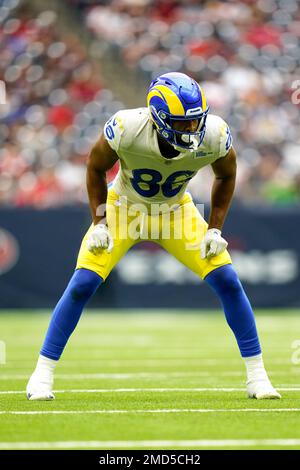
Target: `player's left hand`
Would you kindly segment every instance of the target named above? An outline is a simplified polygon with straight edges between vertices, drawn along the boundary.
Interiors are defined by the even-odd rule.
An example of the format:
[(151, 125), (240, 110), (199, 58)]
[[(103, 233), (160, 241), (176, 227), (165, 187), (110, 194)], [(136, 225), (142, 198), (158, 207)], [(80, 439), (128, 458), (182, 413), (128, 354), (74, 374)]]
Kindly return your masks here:
[(220, 254), (225, 251), (228, 245), (227, 241), (221, 236), (221, 230), (213, 228), (207, 231), (202, 241), (200, 246), (201, 254), (201, 259), (210, 258), (216, 256)]

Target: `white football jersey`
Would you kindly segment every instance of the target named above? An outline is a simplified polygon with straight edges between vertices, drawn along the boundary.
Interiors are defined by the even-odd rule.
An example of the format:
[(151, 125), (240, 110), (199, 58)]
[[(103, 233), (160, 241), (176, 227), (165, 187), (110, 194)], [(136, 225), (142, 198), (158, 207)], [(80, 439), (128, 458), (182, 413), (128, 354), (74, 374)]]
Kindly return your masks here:
[(182, 197), (191, 178), (203, 167), (212, 163), (227, 154), (232, 144), (232, 139), (230, 131), (225, 121), (218, 116), (209, 114), (206, 123), (206, 131), (204, 139), (197, 151), (193, 152), (183, 150), (178, 156), (171, 159), (167, 159), (161, 155), (158, 143), (157, 132), (151, 119), (147, 107), (133, 109), (121, 110), (111, 117), (104, 127), (104, 135), (112, 149), (119, 155), (120, 167), (117, 175), (113, 182), (113, 189), (121, 196), (126, 196), (129, 204), (136, 203), (142, 203), (148, 206), (153, 203), (161, 204), (166, 203), (170, 206), (177, 203)]

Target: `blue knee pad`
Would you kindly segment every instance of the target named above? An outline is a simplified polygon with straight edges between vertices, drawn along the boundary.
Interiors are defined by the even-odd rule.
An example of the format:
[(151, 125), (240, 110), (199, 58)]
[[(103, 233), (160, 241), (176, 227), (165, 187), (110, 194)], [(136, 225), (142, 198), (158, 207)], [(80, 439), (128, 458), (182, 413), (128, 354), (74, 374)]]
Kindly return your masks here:
[(75, 272), (69, 283), (70, 291), (71, 296), (74, 301), (82, 301), (87, 302), (94, 293), (100, 284), (102, 280), (97, 274), (91, 271), (84, 269), (80, 269), (75, 271)]
[(51, 359), (58, 360), (62, 353), (70, 336), (74, 330), (80, 318), (84, 307), (90, 298), (95, 292), (103, 280), (96, 272), (81, 268), (75, 271), (67, 287), (55, 308), (51, 319), (44, 343), (40, 352), (42, 355)]
[(206, 276), (205, 280), (217, 294), (223, 306), (226, 319), (235, 336), (242, 356), (247, 357), (253, 356), (261, 353), (261, 350), (256, 327), (254, 315), (252, 308), (240, 281), (237, 274), (230, 264), (215, 269)]

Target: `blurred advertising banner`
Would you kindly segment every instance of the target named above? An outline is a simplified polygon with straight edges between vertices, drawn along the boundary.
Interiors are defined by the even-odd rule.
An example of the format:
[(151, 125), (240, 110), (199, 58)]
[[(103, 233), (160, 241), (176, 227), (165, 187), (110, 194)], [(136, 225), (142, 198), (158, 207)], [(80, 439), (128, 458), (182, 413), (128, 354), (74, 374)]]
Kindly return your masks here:
[[(57, 209), (44, 210), (24, 209), (0, 209), (0, 308), (52, 308), (62, 293), (73, 271), (81, 239), (90, 222), (89, 211), (84, 207), (69, 207)], [(300, 208), (252, 208), (233, 206), (228, 217), (223, 234), (228, 241), (234, 265), (252, 302), (255, 307), (293, 307), (300, 306), (300, 276), (299, 272), (300, 252)], [(116, 267), (104, 285), (101, 286), (88, 306), (95, 308), (197, 308), (218, 307), (218, 301), (208, 286), (156, 244), (149, 242), (141, 242), (131, 249)]]

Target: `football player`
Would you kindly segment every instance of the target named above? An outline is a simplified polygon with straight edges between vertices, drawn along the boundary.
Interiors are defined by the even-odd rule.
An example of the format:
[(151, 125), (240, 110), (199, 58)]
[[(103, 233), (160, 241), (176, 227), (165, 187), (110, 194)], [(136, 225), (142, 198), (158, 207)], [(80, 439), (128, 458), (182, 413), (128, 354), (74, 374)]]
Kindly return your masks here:
[[(90, 152), (87, 165), (87, 188), (93, 221), (82, 241), (75, 271), (66, 289), (54, 310), (36, 367), (27, 385), (27, 396), (29, 400), (54, 400), (53, 387), (54, 369), (78, 321), (87, 302), (128, 249), (143, 238), (155, 241), (206, 282), (215, 292), (222, 304), (226, 319), (233, 332), (246, 367), (248, 396), (259, 399), (280, 398), (280, 394), (273, 388), (265, 369), (252, 308), (232, 264), (227, 248), (227, 243), (221, 232), (234, 191), (236, 175), (236, 156), (229, 128), (222, 118), (211, 114), (203, 91), (197, 82), (185, 74), (172, 72), (161, 75), (151, 82), (147, 98), (147, 107), (118, 111), (105, 125), (103, 133)], [(206, 165), (211, 165), (215, 176), (212, 188), (210, 214), (208, 224), (200, 214), (186, 188), (190, 179)], [(119, 171), (111, 187), (107, 188), (106, 173), (119, 160)], [(184, 229), (178, 237), (179, 225)], [(154, 206), (159, 209), (153, 213)]]

